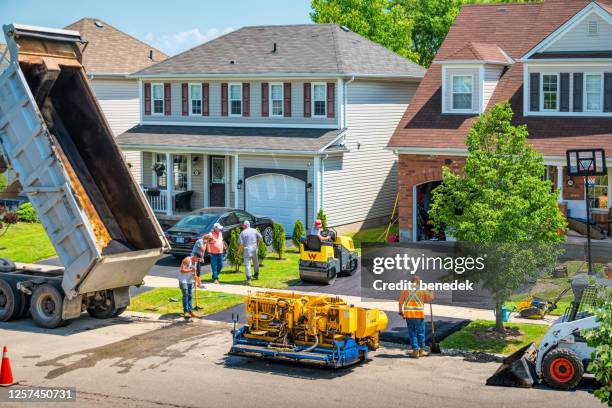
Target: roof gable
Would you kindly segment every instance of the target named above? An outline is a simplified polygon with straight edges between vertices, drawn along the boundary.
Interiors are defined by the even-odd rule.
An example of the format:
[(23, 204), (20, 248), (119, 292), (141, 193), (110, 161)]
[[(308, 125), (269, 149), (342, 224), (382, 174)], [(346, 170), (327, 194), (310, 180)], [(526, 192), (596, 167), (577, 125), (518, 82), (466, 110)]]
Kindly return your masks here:
[(361, 36), (335, 24), (303, 24), (296, 25), (262, 26), (245, 27), (229, 33), (177, 55), (165, 61), (140, 71), (136, 75), (198, 75), (217, 74), (221, 75), (242, 74), (260, 75), (271, 74), (361, 74), (406, 76), (420, 78), (426, 73), (424, 68)]
[[(593, 1), (588, 4), (581, 10), (562, 24), (555, 30), (539, 42), (521, 58), (525, 59), (533, 58), (545, 54), (549, 52), (556, 53), (580, 51), (612, 51), (612, 16), (610, 7)], [(591, 21), (597, 22), (599, 32), (597, 36), (593, 36), (589, 34), (588, 27)]]
[(83, 54), (83, 65), (89, 74), (130, 74), (168, 58), (168, 56), (150, 45), (139, 40), (101, 20), (92, 18), (84, 18), (66, 27), (66, 29), (79, 31), (82, 36), (88, 43)]

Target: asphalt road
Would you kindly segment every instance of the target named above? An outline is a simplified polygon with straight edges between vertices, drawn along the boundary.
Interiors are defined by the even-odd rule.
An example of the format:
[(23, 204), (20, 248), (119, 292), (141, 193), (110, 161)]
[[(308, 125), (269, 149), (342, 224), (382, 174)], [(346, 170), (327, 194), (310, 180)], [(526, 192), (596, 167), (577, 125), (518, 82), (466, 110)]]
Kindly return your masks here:
[[(106, 321), (99, 321), (84, 317), (67, 326), (52, 331), (38, 328), (29, 320), (0, 324), (0, 340), (8, 346), (14, 374), (23, 387), (77, 387), (77, 403), (54, 404), (53, 406), (140, 407), (284, 407), (444, 407), (467, 408), (484, 407), (585, 408), (602, 406), (591, 393), (592, 382), (585, 381), (579, 390), (572, 392), (555, 391), (542, 387), (527, 389), (486, 387), (483, 382), (497, 369), (497, 364), (468, 362), (459, 357), (431, 357), (415, 360), (407, 358), (403, 349), (383, 347), (370, 355), (370, 359), (363, 364), (335, 371), (313, 367), (275, 363), (226, 355), (231, 341), (228, 324), (201, 320), (175, 323), (142, 320), (132, 317), (122, 317)], [(3, 402), (2, 407), (41, 407), (47, 404), (8, 403)]]

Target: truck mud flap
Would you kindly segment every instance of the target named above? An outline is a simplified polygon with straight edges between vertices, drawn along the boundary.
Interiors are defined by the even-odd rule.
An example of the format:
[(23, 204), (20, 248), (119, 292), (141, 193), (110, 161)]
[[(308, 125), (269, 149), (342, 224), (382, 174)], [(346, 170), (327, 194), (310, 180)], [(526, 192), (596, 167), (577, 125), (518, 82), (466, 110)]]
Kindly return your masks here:
[(503, 360), (502, 364), (492, 376), (486, 380), (486, 385), (529, 388), (537, 382), (537, 377), (535, 369), (535, 363), (537, 355), (537, 350), (534, 342), (517, 351)]

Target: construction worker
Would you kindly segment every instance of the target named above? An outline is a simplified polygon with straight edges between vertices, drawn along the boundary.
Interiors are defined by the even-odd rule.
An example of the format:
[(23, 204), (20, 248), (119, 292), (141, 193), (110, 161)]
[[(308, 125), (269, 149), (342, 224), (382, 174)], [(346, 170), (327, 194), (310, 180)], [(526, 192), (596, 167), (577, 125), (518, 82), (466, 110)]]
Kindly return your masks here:
[(253, 261), (254, 273), (253, 279), (258, 280), (259, 276), (259, 267), (257, 249), (259, 240), (263, 239), (258, 230), (254, 228), (250, 228), (250, 222), (246, 219), (243, 224), (243, 230), (240, 234), (238, 244), (238, 255), (244, 250), (244, 259), (246, 278), (246, 284), (251, 285), (251, 275), (250, 271), (251, 267), (251, 260)]
[(186, 257), (182, 260), (178, 278), (179, 284), (182, 294), (182, 301), (184, 317), (187, 319), (193, 317), (198, 317), (192, 310), (193, 284), (197, 269), (197, 265), (202, 259), (197, 255), (191, 255)]
[(198, 288), (203, 287), (200, 276), (201, 274), (201, 262), (203, 262), (207, 247), (206, 242), (203, 235), (195, 242), (191, 252), (191, 256), (197, 256), (200, 260), (196, 265), (196, 284)]
[(210, 261), (212, 272), (212, 277), (215, 284), (219, 284), (219, 275), (223, 267), (224, 255), (224, 251), (226, 247), (222, 232), (223, 226), (219, 223), (215, 223), (212, 231), (204, 236), (207, 242), (208, 252), (210, 255)]
[(314, 235), (318, 236), (321, 240), (328, 240), (331, 238), (328, 236), (324, 236), (321, 234), (322, 230), (322, 222), (320, 219), (316, 219), (313, 224), (313, 226), (310, 231), (310, 235)]
[(399, 300), (399, 314), (405, 318), (407, 324), (410, 344), (412, 351), (410, 357), (417, 358), (427, 356), (428, 354), (425, 349), (425, 324), (424, 303), (433, 301), (433, 295), (431, 291), (423, 290), (419, 290), (418, 287), (421, 281), (420, 277), (414, 276), (411, 281), (415, 289), (411, 291), (403, 291)]

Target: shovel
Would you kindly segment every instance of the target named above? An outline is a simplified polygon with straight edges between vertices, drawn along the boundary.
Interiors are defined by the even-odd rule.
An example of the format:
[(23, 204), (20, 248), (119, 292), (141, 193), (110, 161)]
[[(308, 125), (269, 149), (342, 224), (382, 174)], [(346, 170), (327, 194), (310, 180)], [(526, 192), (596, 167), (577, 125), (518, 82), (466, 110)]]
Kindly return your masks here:
[(431, 302), (430, 303), (430, 315), (431, 325), (432, 337), (430, 343), (430, 351), (431, 353), (440, 354), (441, 352), (440, 344), (436, 342), (435, 335), (435, 327), (433, 315), (433, 310)]

